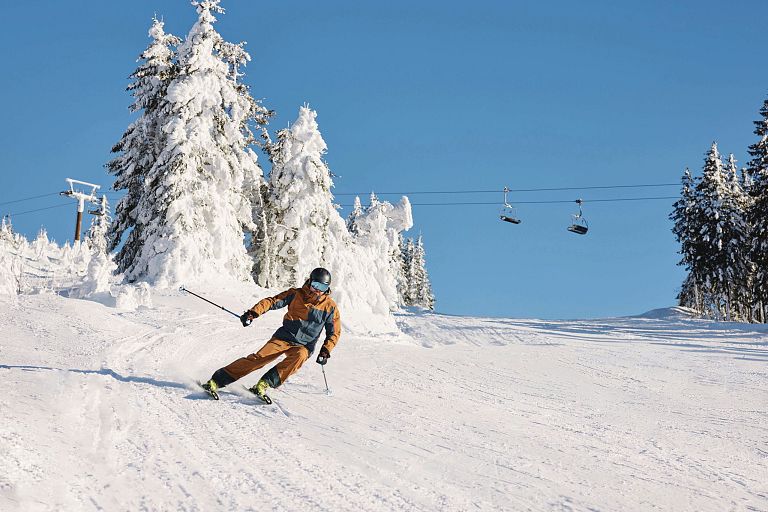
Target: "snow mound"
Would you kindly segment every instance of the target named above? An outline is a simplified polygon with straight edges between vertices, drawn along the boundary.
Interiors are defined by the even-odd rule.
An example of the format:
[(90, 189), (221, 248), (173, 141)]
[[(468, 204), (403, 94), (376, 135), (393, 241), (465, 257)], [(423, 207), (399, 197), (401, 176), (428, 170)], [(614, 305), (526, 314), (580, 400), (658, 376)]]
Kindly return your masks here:
[(140, 306), (152, 307), (150, 288), (147, 283), (129, 284), (121, 284), (122, 276), (115, 275), (116, 266), (111, 256), (98, 251), (91, 259), (88, 265), (87, 272), (81, 283), (70, 289), (67, 295), (72, 298), (90, 300), (100, 303), (106, 306), (126, 310), (134, 310)]
[(106, 254), (96, 254), (88, 264), (87, 273), (81, 285), (73, 289), (69, 296), (75, 298), (85, 298), (109, 291), (114, 271), (117, 267)]
[(629, 318), (640, 318), (664, 320), (688, 320), (695, 317), (694, 312), (688, 308), (677, 306), (671, 307), (654, 309), (639, 315), (630, 316)]

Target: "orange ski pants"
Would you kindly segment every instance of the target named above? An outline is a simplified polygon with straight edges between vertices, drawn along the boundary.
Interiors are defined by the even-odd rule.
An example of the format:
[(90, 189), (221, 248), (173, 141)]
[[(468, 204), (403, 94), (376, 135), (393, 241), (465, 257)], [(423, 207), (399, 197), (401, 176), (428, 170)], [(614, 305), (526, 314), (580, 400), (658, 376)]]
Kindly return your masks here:
[(285, 382), (287, 378), (298, 370), (309, 357), (309, 352), (307, 348), (301, 345), (295, 345), (279, 339), (272, 338), (257, 352), (236, 360), (222, 368), (228, 375), (237, 380), (254, 371), (270, 363), (284, 354), (285, 358), (263, 376), (270, 382), (271, 387), (276, 387)]

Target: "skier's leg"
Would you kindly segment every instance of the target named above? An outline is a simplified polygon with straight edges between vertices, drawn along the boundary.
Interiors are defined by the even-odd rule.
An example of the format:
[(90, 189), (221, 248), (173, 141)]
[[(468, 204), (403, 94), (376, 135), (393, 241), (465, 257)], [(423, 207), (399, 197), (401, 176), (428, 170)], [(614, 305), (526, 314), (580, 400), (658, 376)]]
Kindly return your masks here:
[(255, 370), (264, 366), (278, 357), (292, 346), (286, 342), (272, 338), (258, 351), (245, 357), (237, 359), (228, 365), (218, 370), (213, 374), (212, 378), (219, 387), (223, 387), (239, 379)]
[(306, 347), (298, 345), (292, 345), (284, 352), (286, 357), (262, 376), (261, 380), (268, 382), (270, 387), (275, 388), (279, 386), (286, 381), (288, 377), (297, 371), (308, 358), (310, 354)]

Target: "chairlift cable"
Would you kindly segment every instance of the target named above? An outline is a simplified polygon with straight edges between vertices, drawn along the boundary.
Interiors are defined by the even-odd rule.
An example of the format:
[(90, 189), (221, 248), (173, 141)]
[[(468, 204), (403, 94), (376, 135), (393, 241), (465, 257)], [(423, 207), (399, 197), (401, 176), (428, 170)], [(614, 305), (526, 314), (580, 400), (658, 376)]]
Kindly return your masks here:
[(509, 189), (513, 192), (529, 192), (552, 191), (581, 190), (612, 189), (641, 188), (661, 187), (674, 186), (679, 187), (681, 183), (666, 183), (662, 184), (648, 184), (626, 185), (596, 186), (574, 187), (541, 188), (529, 189)]
[(657, 200), (664, 200), (679, 199), (679, 196), (664, 196), (662, 197), (650, 197), (628, 198), (606, 199), (597, 199), (583, 200), (584, 203), (591, 202), (606, 202), (629, 201), (634, 201)]
[(0, 203), (0, 206), (5, 206), (5, 205), (17, 203), (26, 201), (50, 196), (59, 194), (59, 192), (51, 192), (53, 193), (49, 193), (30, 197), (8, 201)]
[[(533, 189), (509, 189), (510, 193), (519, 192), (581, 190), (612, 189), (626, 188), (659, 187), (668, 186), (673, 184), (648, 184), (646, 185), (626, 185), (604, 186), (576, 187), (545, 188)], [(389, 195), (400, 194), (404, 195), (429, 194), (460, 194), (483, 193), (496, 193), (503, 192), (503, 188), (499, 190), (451, 191), (392, 192), (376, 193), (383, 195)], [(664, 200), (679, 199), (679, 196), (659, 196), (655, 197), (648, 197), (596, 199), (584, 199), (584, 203), (613, 202), (636, 201)], [(486, 205), (498, 205), (498, 202), (478, 202), (469, 201), (463, 202), (410, 203), (413, 206), (463, 206)], [(565, 204), (574, 202), (574, 200), (541, 200), (537, 201), (512, 201), (513, 204)], [(0, 203), (0, 206), (8, 205), (59, 194), (59, 192), (54, 192)], [(62, 204), (10, 214), (15, 216), (66, 206)], [(334, 196), (351, 195), (361, 195), (349, 193), (341, 193)], [(345, 208), (354, 206), (345, 204), (340, 206)], [(115, 196), (116, 192), (110, 192), (106, 194)]]
[(22, 215), (30, 213), (57, 208), (68, 206), (70, 206), (70, 203), (66, 203), (36, 209), (20, 212), (5, 214), (13, 218)]
[[(626, 198), (600, 199), (582, 199), (583, 203), (614, 202), (662, 200), (666, 200), (679, 199), (679, 197), (673, 196), (666, 196), (662, 197), (648, 197)], [(441, 202), (439, 203), (412, 203), (412, 206), (498, 206), (499, 202)], [(64, 204), (55, 205), (19, 212), (6, 214), (12, 218), (27, 214), (68, 206), (70, 204)], [(567, 204), (574, 203), (576, 200), (552, 200), (548, 201), (515, 201), (515, 204)], [(338, 205), (345, 208), (350, 208), (354, 205)]]
[[(535, 192), (558, 191), (613, 189), (647, 188), (658, 187), (667, 187), (672, 186), (679, 187), (681, 183), (660, 183), (658, 184), (609, 185), (603, 186), (560, 187), (546, 188), (514, 189), (509, 189), (510, 192)], [(400, 192), (380, 192), (372, 191), (360, 193), (342, 192), (334, 192), (333, 196), (364, 196), (371, 193), (378, 195), (411, 195), (434, 194), (465, 194), (496, 193), (503, 192), (503, 189), (496, 189), (492, 190), (462, 190), (440, 191), (422, 191)]]
[[(603, 199), (582, 199), (582, 203), (611, 202), (634, 201), (663, 200), (679, 199), (679, 196), (660, 196), (658, 197), (615, 198)], [(498, 206), (500, 202), (437, 202), (433, 203), (411, 203), (412, 206), (461, 206), (484, 205), (493, 205)], [(545, 201), (512, 201), (513, 205), (526, 204), (570, 204), (575, 202), (575, 200), (547, 200)], [(353, 207), (353, 205), (346, 205), (339, 205), (342, 207)]]
[[(648, 188), (655, 187), (680, 186), (680, 183), (660, 183), (656, 184), (641, 184), (619, 185), (567, 187), (532, 188), (524, 189), (509, 189), (510, 192), (534, 192), (557, 191), (585, 190), (614, 189)], [(467, 194), (496, 193), (503, 192), (503, 189), (468, 190), (419, 191), (403, 192), (380, 192), (372, 191), (359, 193), (345, 192), (333, 192), (333, 196), (364, 196), (373, 192), (377, 195), (418, 195), (441, 194)], [(0, 203), (0, 206), (20, 202), (41, 198), (59, 194), (61, 192), (53, 192), (29, 197)], [(124, 196), (118, 191), (113, 191), (109, 190), (102, 193), (108, 196)]]

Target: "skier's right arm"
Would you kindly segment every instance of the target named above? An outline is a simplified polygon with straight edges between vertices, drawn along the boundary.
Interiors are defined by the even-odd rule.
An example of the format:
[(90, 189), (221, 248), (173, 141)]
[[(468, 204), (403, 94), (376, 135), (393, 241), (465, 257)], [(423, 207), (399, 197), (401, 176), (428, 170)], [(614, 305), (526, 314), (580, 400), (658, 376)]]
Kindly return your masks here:
[(290, 304), (296, 293), (296, 289), (289, 289), (273, 297), (263, 299), (254, 305), (248, 312), (255, 318), (270, 310), (280, 309)]

